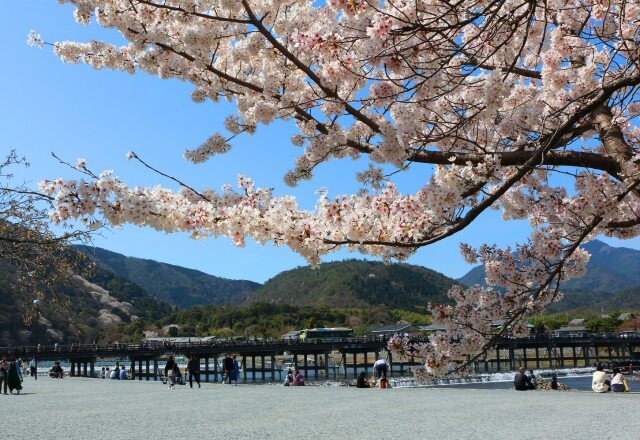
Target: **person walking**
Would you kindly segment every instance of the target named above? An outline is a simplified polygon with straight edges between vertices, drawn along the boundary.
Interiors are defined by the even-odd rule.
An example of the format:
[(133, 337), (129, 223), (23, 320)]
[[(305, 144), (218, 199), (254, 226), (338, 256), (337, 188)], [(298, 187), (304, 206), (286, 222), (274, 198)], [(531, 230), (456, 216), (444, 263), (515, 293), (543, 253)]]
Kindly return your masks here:
[(2, 357), (2, 359), (0, 362), (0, 392), (2, 387), (4, 384), (4, 395), (8, 394), (7, 392), (8, 384), (9, 366), (6, 361), (6, 357)]
[(8, 387), (11, 394), (13, 394), (13, 390), (16, 390), (18, 395), (22, 388), (21, 381), (17, 369), (17, 365), (13, 357), (12, 359), (11, 357), (9, 366), (8, 383)]
[(188, 364), (189, 382), (190, 388), (193, 388), (193, 380), (194, 378), (199, 388), (201, 387), (200, 382), (200, 359), (191, 354)]
[(176, 366), (176, 364), (172, 355), (170, 355), (165, 365), (164, 374), (165, 376), (168, 380), (169, 385), (169, 389), (174, 389), (175, 387), (174, 369)]

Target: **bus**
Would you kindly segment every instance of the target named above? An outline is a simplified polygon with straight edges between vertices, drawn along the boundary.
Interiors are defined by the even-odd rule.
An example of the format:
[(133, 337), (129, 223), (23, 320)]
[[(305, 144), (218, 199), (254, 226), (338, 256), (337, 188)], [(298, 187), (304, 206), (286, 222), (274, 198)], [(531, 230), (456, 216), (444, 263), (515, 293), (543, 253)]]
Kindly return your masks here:
[(314, 328), (312, 329), (307, 329), (301, 330), (299, 337), (300, 341), (307, 342), (330, 342), (340, 340), (344, 338), (348, 338), (353, 336), (353, 330), (348, 328)]

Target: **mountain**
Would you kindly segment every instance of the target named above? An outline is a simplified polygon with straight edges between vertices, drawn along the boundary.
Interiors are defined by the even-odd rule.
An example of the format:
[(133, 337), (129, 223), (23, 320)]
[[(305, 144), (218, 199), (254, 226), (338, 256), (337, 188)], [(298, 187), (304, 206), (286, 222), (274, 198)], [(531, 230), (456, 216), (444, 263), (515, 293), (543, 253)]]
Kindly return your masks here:
[[(586, 273), (583, 277), (571, 279), (564, 283), (562, 289), (565, 295), (564, 299), (549, 308), (553, 311), (563, 311), (578, 308), (600, 308), (611, 309), (633, 307), (631, 303), (627, 304), (633, 296), (630, 292), (640, 291), (640, 250), (621, 247), (612, 247), (598, 240), (593, 240), (582, 246), (591, 254)], [(466, 285), (485, 285), (485, 272), (483, 266), (476, 266), (462, 277), (457, 280)]]
[(152, 260), (129, 257), (97, 247), (78, 246), (78, 249), (97, 262), (98, 266), (109, 270), (122, 277), (140, 286), (156, 298), (177, 306), (183, 308), (201, 304), (240, 304), (261, 285), (251, 281), (226, 279), (207, 274), (199, 271)]
[[(131, 322), (137, 320), (155, 321), (171, 313), (171, 306), (155, 299), (140, 287), (102, 268), (97, 268), (86, 279), (76, 275), (63, 284), (54, 285), (54, 294), (43, 298), (40, 308), (39, 331), (38, 342), (42, 344), (63, 342), (100, 340), (113, 331), (114, 325)], [(29, 317), (25, 315), (33, 298), (28, 298), (15, 289), (17, 281), (15, 266), (6, 260), (0, 259), (0, 345), (30, 345), (35, 343), (33, 334), (34, 326)]]
[(430, 302), (449, 302), (446, 293), (456, 281), (439, 273), (423, 267), (406, 264), (387, 264), (371, 261), (347, 260), (339, 262), (322, 263), (317, 270), (307, 266), (283, 272), (269, 280), (250, 297), (249, 302), (256, 302), (302, 306), (349, 307), (366, 307), (380, 305), (414, 311), (426, 306)]

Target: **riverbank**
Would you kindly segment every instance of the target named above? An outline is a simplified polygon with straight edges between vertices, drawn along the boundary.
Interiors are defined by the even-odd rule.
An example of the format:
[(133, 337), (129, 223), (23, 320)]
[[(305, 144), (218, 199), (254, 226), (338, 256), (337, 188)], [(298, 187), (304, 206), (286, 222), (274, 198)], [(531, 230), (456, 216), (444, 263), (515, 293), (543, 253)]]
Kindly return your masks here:
[[(454, 388), (359, 389), (351, 387), (299, 387), (203, 384), (201, 389), (179, 386), (171, 391), (160, 382), (116, 381), (76, 378), (59, 380), (40, 378), (37, 382), (26, 378), (22, 395), (0, 396), (6, 410), (4, 417), (12, 422), (4, 428), (8, 438), (91, 439), (101, 438), (122, 439), (167, 438), (175, 439), (211, 438), (224, 440), (302, 438), (306, 440), (340, 438), (375, 440), (425, 437), (443, 439), (538, 439), (561, 438), (636, 439), (640, 428), (640, 421), (634, 416), (640, 409), (640, 400), (636, 394), (598, 394), (586, 392), (560, 392), (462, 389)], [(609, 422), (622, 419), (621, 424)]]

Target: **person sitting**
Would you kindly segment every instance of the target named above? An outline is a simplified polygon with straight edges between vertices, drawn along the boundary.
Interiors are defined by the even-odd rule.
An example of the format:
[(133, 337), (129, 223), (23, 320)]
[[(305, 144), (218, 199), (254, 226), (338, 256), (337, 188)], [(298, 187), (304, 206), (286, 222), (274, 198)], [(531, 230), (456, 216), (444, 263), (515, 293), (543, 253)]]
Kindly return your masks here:
[(106, 371), (104, 365), (101, 369), (100, 377), (101, 379), (105, 379), (105, 377)]
[(293, 373), (291, 369), (288, 369), (286, 377), (284, 382), (284, 386), (291, 386), (293, 382), (294, 378)]
[(516, 390), (520, 391), (524, 391), (528, 390), (535, 389), (535, 387), (532, 382), (530, 378), (525, 374), (525, 368), (520, 366), (519, 372), (515, 375), (514, 380), (514, 385)]
[(557, 377), (555, 373), (553, 373), (551, 379), (551, 384), (550, 386), (552, 390), (558, 390), (558, 382)]
[(114, 368), (111, 372), (109, 379), (114, 380), (119, 379), (119, 369)]
[(58, 378), (62, 379), (64, 377), (64, 373), (62, 367), (60, 366), (60, 362), (55, 362), (55, 364), (51, 369), (49, 374), (51, 378)]
[(292, 386), (304, 386), (305, 384), (304, 379), (301, 373), (297, 370), (296, 370), (294, 375), (293, 378)]
[(370, 388), (368, 381), (366, 380), (365, 373), (363, 372), (361, 372), (358, 377), (356, 383), (356, 387), (359, 388)]
[(119, 373), (119, 379), (122, 380), (127, 380), (128, 378), (126, 370), (124, 365), (123, 364)]
[(596, 372), (594, 372), (592, 382), (592, 388), (594, 392), (601, 393), (605, 393), (609, 391), (609, 387), (610, 383), (609, 377), (603, 370), (603, 366), (598, 363)]
[(610, 383), (610, 387), (612, 392), (625, 392), (624, 377), (621, 372), (620, 368), (613, 368), (612, 377)]
[(175, 363), (173, 369), (173, 374), (174, 380), (176, 384), (184, 385), (185, 383), (180, 369), (177, 363)]

